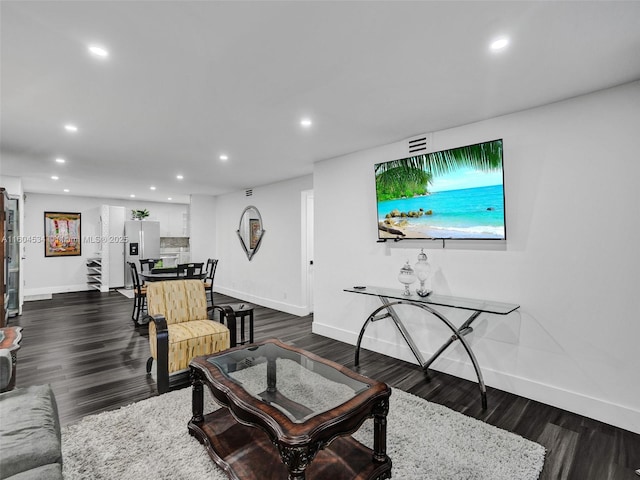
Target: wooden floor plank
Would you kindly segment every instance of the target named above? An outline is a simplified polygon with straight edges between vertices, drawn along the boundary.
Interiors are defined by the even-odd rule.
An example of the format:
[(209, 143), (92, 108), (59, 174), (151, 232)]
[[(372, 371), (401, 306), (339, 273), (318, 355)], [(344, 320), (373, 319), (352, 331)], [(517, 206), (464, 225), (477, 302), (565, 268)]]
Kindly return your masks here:
[(556, 480), (567, 480), (569, 473), (572, 469), (573, 463), (576, 457), (576, 449), (580, 435), (576, 432), (571, 431), (550, 423), (546, 423), (542, 433), (538, 438), (539, 443), (545, 445), (547, 449), (547, 455), (552, 458), (561, 458), (566, 459), (562, 462), (555, 462), (551, 465), (547, 465), (543, 479)]

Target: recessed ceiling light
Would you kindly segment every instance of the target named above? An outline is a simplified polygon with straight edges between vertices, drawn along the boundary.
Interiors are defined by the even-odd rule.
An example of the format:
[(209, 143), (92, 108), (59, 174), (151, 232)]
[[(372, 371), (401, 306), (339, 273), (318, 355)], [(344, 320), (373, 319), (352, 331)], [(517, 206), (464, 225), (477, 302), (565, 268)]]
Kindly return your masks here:
[(130, 194), (131, 199), (132, 198), (135, 198), (137, 196), (134, 194)]
[(220, 160), (224, 161), (228, 160), (228, 155), (224, 154), (221, 154), (219, 157)]
[(497, 51), (501, 50), (505, 48), (509, 45), (509, 38), (505, 37), (501, 37), (499, 38), (494, 40), (490, 45), (490, 49), (493, 51)]
[(50, 177), (52, 178), (50, 179), (54, 180), (58, 180), (59, 178), (59, 177), (54, 175)]
[(102, 58), (106, 58), (109, 56), (109, 52), (103, 47), (98, 45), (90, 45), (88, 48), (91, 54), (97, 57)]
[(74, 132), (74, 133), (78, 131), (78, 127), (76, 125), (70, 124), (66, 124), (64, 127), (66, 131), (70, 132)]
[(56, 162), (60, 164), (63, 164), (67, 161), (63, 158), (59, 157), (55, 159)]
[(312, 123), (311, 119), (307, 118), (303, 118), (300, 122), (300, 125), (306, 128), (310, 127), (312, 124)]
[(65, 193), (69, 193), (71, 191), (67, 188), (66, 188), (63, 190)]
[(182, 180), (184, 178), (183, 175), (180, 174), (175, 177), (179, 180)]
[(150, 186), (150, 190), (156, 190), (156, 187), (154, 186)]
[(172, 199), (172, 197), (168, 197), (168, 200), (171, 201)]

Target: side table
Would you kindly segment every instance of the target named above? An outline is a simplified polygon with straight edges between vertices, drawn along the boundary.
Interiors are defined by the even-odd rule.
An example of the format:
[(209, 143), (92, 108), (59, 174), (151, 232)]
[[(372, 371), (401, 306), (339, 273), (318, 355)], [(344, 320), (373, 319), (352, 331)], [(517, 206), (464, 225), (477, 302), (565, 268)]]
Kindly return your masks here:
[[(254, 311), (255, 305), (248, 303), (236, 303), (227, 305), (233, 309), (236, 319), (240, 321), (240, 341), (237, 341), (236, 345), (243, 345), (247, 343), (254, 343)], [(246, 341), (245, 332), (245, 322), (248, 317), (248, 327), (249, 339)], [(222, 316), (226, 315), (222, 309), (220, 312), (220, 322), (224, 323)]]
[(14, 326), (12, 327), (8, 327), (0, 328), (0, 349), (6, 349), (11, 353), (12, 365), (12, 369), (11, 378), (6, 388), (0, 390), (0, 392), (11, 390), (15, 387), (16, 375), (17, 351), (19, 350), (20, 346), (22, 327)]

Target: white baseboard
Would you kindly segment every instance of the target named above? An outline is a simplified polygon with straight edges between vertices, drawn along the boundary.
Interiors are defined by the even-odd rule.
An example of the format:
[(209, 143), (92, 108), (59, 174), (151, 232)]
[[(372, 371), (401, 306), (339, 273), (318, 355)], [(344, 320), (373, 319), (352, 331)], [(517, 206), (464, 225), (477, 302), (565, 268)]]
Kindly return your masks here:
[[(25, 301), (38, 300), (47, 298), (51, 298), (51, 294), (62, 293), (67, 293), (72, 292), (85, 291), (90, 290), (87, 284), (79, 284), (77, 285), (68, 285), (56, 287), (45, 287), (25, 289), (24, 291)], [(48, 297), (42, 297), (43, 295)]]
[(244, 292), (237, 291), (223, 287), (215, 286), (215, 292), (230, 296), (247, 302), (253, 303), (276, 310), (298, 316), (304, 316), (310, 314), (308, 307), (304, 306), (298, 306), (287, 303), (274, 301), (274, 300), (251, 295)]
[(34, 294), (32, 295), (25, 295), (24, 297), (24, 302), (31, 301), (48, 300), (52, 299), (52, 294)]
[[(640, 411), (599, 398), (594, 397), (507, 373), (485, 368), (479, 365), (486, 385), (590, 418), (636, 433), (640, 433)], [(406, 361), (414, 364), (418, 363), (407, 345), (400, 345), (382, 340), (369, 338), (365, 335), (362, 344), (363, 348)], [(472, 365), (466, 358), (457, 359), (449, 357), (440, 357), (432, 370), (439, 371), (472, 381), (478, 381)], [(356, 346), (358, 333), (313, 322), (311, 332)], [(425, 359), (430, 357), (434, 352), (421, 351)], [(488, 403), (491, 408), (491, 400), (489, 396)]]

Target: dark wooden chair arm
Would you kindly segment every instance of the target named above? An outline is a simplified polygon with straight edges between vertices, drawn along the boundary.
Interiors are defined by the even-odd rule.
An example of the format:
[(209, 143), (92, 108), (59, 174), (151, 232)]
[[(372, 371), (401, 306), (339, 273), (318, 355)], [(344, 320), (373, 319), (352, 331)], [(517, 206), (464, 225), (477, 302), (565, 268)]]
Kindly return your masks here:
[(166, 318), (162, 315), (151, 316), (146, 314), (143, 319), (148, 323), (153, 322), (156, 327), (157, 381), (158, 393), (164, 393), (169, 391), (169, 376), (168, 367), (169, 345), (168, 331)]
[(162, 315), (150, 316), (152, 315), (144, 315), (143, 319), (145, 323), (149, 323), (154, 322), (156, 326), (156, 332), (166, 331), (168, 330), (167, 325), (166, 318)]
[(208, 310), (212, 316), (214, 315), (216, 310), (220, 310), (220, 322), (226, 325), (230, 332), (230, 348), (237, 346), (237, 333), (236, 318), (234, 310), (228, 305), (216, 306), (208, 307)]

